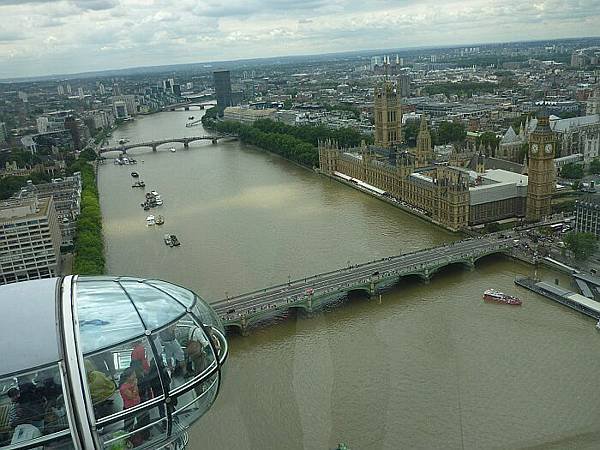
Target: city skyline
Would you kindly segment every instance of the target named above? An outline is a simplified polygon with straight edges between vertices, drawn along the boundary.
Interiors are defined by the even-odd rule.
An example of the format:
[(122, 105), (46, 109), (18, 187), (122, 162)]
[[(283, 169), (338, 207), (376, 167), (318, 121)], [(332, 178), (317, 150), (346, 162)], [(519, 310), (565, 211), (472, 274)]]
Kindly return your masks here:
[(214, 2), (199, 4), (193, 1), (89, 0), (0, 0), (0, 15), (5, 18), (0, 36), (0, 78), (10, 78), (87, 72), (110, 69), (257, 58), (372, 50), (378, 48), (402, 48), (428, 46), (466, 45), (475, 43), (584, 37), (598, 34), (596, 25), (600, 19), (600, 2), (596, 0), (574, 1), (568, 6), (555, 0), (547, 0), (523, 4), (513, 1), (478, 0), (466, 2), (451, 1), (441, 5), (430, 2), (403, 1), (400, 5), (388, 0), (373, 1), (355, 5), (346, 0), (330, 2), (315, 0), (298, 4), (291, 2), (234, 2), (226, 8)]

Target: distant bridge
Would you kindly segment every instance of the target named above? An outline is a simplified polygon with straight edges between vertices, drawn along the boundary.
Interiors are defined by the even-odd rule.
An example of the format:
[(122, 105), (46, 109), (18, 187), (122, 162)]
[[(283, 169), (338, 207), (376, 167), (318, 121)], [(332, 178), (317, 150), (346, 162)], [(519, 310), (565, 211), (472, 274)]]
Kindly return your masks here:
[(464, 240), (434, 248), (382, 259), (312, 276), (226, 299), (211, 304), (228, 329), (237, 328), (242, 334), (246, 334), (249, 327), (288, 310), (302, 310), (309, 314), (330, 301), (341, 298), (353, 291), (364, 291), (370, 296), (396, 284), (405, 276), (416, 276), (428, 282), (431, 276), (441, 269), (451, 265), (462, 265), (473, 269), (477, 260), (488, 255), (506, 252), (515, 246), (513, 240), (490, 235), (485, 237)]
[(210, 140), (213, 144), (217, 143), (219, 139), (234, 137), (237, 136), (226, 134), (220, 134), (218, 135), (211, 135), (187, 137), (173, 138), (137, 143), (128, 143), (116, 146), (108, 147), (103, 147), (99, 150), (99, 154), (110, 152), (117, 152), (125, 153), (130, 149), (146, 147), (150, 148), (154, 151), (157, 151), (159, 146), (170, 143), (183, 143), (184, 148), (188, 148), (190, 143), (203, 140)]
[(196, 99), (184, 101), (176, 104), (169, 105), (162, 107), (163, 111), (175, 111), (178, 109), (182, 108), (187, 111), (190, 110), (190, 107), (199, 107), (200, 109), (204, 109), (207, 107), (213, 106), (216, 104), (213, 102), (211, 102), (208, 100), (214, 98), (213, 94), (205, 97), (202, 99)]

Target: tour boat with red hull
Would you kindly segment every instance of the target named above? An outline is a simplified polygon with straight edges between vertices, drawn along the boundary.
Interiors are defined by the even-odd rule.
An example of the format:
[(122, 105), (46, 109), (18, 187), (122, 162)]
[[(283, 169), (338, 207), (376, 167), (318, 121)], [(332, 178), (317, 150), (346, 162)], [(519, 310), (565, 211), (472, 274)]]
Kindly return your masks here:
[(492, 289), (489, 289), (485, 291), (484, 290), (483, 299), (487, 301), (491, 301), (499, 303), (503, 303), (511, 305), (521, 305), (522, 301), (519, 298), (509, 295), (503, 293)]

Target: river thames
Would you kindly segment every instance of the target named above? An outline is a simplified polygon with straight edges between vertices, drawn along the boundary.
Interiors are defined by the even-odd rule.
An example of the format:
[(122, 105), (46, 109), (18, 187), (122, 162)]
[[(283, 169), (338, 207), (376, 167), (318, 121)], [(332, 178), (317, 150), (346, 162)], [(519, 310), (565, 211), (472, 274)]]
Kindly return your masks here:
[[(428, 285), (411, 278), (378, 299), (353, 298), (312, 318), (292, 318), (252, 331), (249, 337), (230, 336), (231, 351), (222, 392), (210, 412), (190, 430), (190, 449), (329, 449), (344, 441), (352, 449), (596, 449), (600, 444), (600, 392), (596, 388), (600, 365), (600, 342), (592, 320), (512, 284), (517, 275), (534, 275), (531, 267), (498, 256), (482, 260), (474, 270), (448, 269), (436, 275)], [(149, 148), (129, 151), (140, 162), (135, 166), (102, 165), (98, 171), (108, 273), (162, 278), (188, 287), (209, 301), (357, 263), (439, 245), (459, 238), (385, 203), (274, 156), (235, 141), (214, 143), (200, 141), (171, 153), (167, 143), (154, 154)], [(114, 132), (113, 142), (125, 137), (133, 142), (205, 134), (201, 126), (185, 128), (188, 115), (200, 116), (200, 111), (175, 111), (142, 117)], [(153, 213), (165, 216), (163, 227), (146, 227), (146, 212), (139, 207), (144, 192), (132, 188), (131, 170), (139, 172), (148, 190), (158, 190), (165, 204)], [(521, 308), (482, 303), (481, 292), (490, 286), (524, 299)], [(183, 245), (171, 249), (163, 243), (163, 233), (176, 234)], [(566, 277), (541, 270), (537, 275), (567, 285)]]

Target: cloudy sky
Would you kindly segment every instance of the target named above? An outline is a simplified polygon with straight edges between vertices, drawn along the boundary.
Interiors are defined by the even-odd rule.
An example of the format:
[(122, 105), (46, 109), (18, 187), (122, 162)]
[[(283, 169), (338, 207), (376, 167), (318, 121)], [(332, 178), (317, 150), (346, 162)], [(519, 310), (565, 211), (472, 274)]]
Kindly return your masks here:
[(440, 45), (600, 35), (600, 0), (265, 0), (0, 0), (0, 78), (78, 72), (139, 66), (197, 62), (271, 56), (427, 45)]

